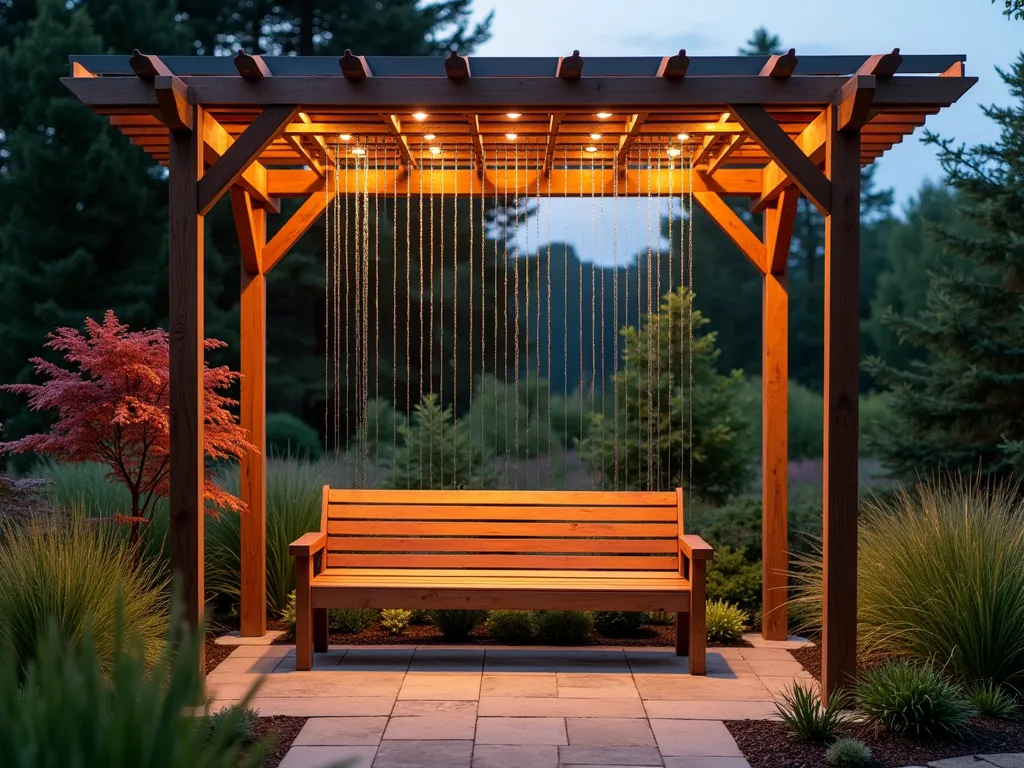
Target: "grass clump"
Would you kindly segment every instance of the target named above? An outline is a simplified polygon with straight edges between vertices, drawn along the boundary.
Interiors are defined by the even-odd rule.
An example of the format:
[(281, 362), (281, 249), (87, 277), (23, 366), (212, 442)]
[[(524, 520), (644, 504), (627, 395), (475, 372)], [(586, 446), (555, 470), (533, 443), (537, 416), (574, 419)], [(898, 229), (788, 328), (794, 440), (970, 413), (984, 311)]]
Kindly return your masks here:
[(393, 635), (400, 635), (404, 633), (410, 622), (412, 611), (403, 609), (386, 609), (381, 611), (380, 616), (380, 623), (387, 633)]
[[(112, 670), (117, 663), (115, 637), (120, 625), (128, 628), (133, 646), (139, 648), (145, 660), (153, 663), (161, 653), (168, 624), (166, 581), (158, 575), (157, 566), (144, 561), (136, 567), (135, 555), (120, 532), (105, 524), (91, 523), (79, 516), (55, 527), (34, 523), (14, 529), (0, 529), (0, 659), (10, 659), (24, 671), (52, 624), (60, 639), (74, 648), (84, 649), (87, 627), (91, 627), (97, 664), (104, 672)], [(123, 611), (123, 626), (118, 623), (118, 611)]]
[(857, 739), (849, 738), (844, 738), (836, 741), (829, 747), (826, 753), (826, 760), (829, 765), (839, 768), (856, 768), (869, 765), (871, 761), (871, 750), (867, 745)]
[(748, 614), (735, 605), (719, 600), (709, 600), (706, 605), (706, 625), (708, 642), (717, 643), (731, 643), (740, 640), (749, 620)]
[[(923, 484), (913, 491), (901, 490), (887, 497), (870, 500), (863, 504), (858, 546), (858, 637), (863, 658), (891, 656), (915, 660), (943, 659), (946, 673), (962, 683), (983, 679), (1018, 689), (1024, 688), (1024, 496), (1016, 486), (985, 487), (959, 478), (943, 483)], [(808, 606), (807, 615), (820, 617), (822, 587), (820, 551), (799, 560), (800, 567), (793, 577), (795, 599)]]
[(644, 612), (612, 611), (600, 611), (594, 613), (594, 626), (601, 635), (612, 638), (633, 637), (637, 635), (648, 620), (648, 614)]
[(511, 644), (518, 644), (529, 643), (534, 639), (536, 632), (536, 626), (533, 614), (529, 611), (513, 610), (497, 610), (489, 612), (485, 624), (485, 628), (488, 634), (504, 643)]
[(485, 620), (487, 612), (480, 610), (466, 610), (451, 609), (447, 610), (431, 610), (429, 613), (431, 621), (442, 633), (446, 640), (462, 641), (468, 638), (469, 634), (481, 623)]
[(593, 613), (584, 611), (535, 611), (534, 616), (536, 622), (538, 639), (543, 643), (554, 645), (578, 645), (584, 643), (594, 627)]
[(214, 740), (222, 731), (226, 731), (232, 741), (246, 746), (254, 744), (257, 740), (259, 716), (258, 710), (240, 703), (236, 703), (199, 720), (199, 726), (203, 730), (208, 741)]
[(834, 738), (837, 730), (845, 719), (843, 712), (846, 705), (846, 697), (841, 693), (834, 693), (825, 703), (813, 687), (795, 681), (791, 688), (781, 692), (782, 702), (776, 702), (776, 709), (782, 720), (792, 731), (795, 738), (808, 743), (826, 743)]
[(969, 700), (976, 713), (984, 717), (1001, 718), (1008, 718), (1014, 715), (1019, 711), (1019, 707), (1013, 695), (1005, 688), (990, 681), (984, 681), (976, 683), (969, 687), (967, 693)]
[(377, 609), (369, 608), (345, 608), (328, 610), (328, 621), (330, 630), (342, 634), (356, 634), (368, 628), (378, 621), (380, 613)]
[(881, 724), (894, 733), (934, 739), (958, 739), (965, 734), (969, 726), (968, 719), (975, 712), (960, 687), (943, 677), (940, 671), (930, 662), (893, 661), (866, 672), (856, 689), (856, 705), (870, 722)]

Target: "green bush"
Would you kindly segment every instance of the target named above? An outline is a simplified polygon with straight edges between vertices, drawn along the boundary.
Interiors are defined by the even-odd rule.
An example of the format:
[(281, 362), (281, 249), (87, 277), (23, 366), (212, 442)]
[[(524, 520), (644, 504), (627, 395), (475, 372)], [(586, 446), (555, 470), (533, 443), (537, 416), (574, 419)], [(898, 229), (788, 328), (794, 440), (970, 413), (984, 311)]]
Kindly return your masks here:
[(288, 594), (284, 609), (281, 612), (280, 617), (281, 621), (294, 633), (296, 621), (296, 594), (294, 590)]
[(168, 637), (158, 645), (164, 649), (155, 656), (134, 641), (130, 597), (122, 601), (124, 615), (114, 619), (102, 638), (87, 625), (79, 642), (68, 642), (52, 621), (24, 674), (13, 655), (0, 658), (0, 764), (12, 768), (42, 766), (145, 766), (149, 768), (255, 768), (263, 763), (269, 744), (246, 745), (252, 691), (225, 714), (212, 718), (194, 718), (190, 709), (203, 698), (204, 682), (196, 662), (203, 635), (187, 637), (179, 649)]
[(968, 689), (968, 699), (976, 712), (981, 716), (997, 718), (1007, 718), (1013, 716), (1019, 711), (1019, 707), (1012, 694), (1006, 689), (988, 680), (971, 685)]
[(840, 768), (856, 768), (869, 765), (871, 761), (871, 751), (869, 747), (859, 740), (850, 738), (836, 740), (826, 751), (826, 760), (828, 764)]
[(648, 614), (644, 612), (606, 611), (594, 612), (594, 626), (601, 635), (611, 638), (631, 637), (636, 636), (648, 620)]
[(197, 726), (203, 730), (208, 741), (216, 739), (221, 732), (225, 731), (230, 733), (230, 741), (248, 746), (256, 742), (258, 734), (259, 712), (251, 707), (236, 703), (198, 720)]
[(657, 611), (648, 613), (648, 623), (652, 625), (670, 626), (675, 624), (676, 618), (675, 612)]
[(379, 620), (380, 613), (377, 609), (369, 608), (345, 608), (341, 609), (331, 609), (328, 613), (328, 623), (331, 631), (343, 634), (356, 634), (375, 624)]
[[(271, 615), (280, 617), (287, 604), (289, 593), (295, 589), (295, 561), (288, 551), (289, 545), (305, 533), (319, 530), (322, 507), (322, 486), (326, 484), (337, 485), (342, 472), (337, 458), (332, 456), (313, 461), (294, 459), (270, 459), (267, 466), (267, 513), (266, 526), (267, 548), (267, 607)], [(222, 513), (215, 518), (208, 516), (205, 522), (206, 564), (206, 589), (222, 594), (237, 603), (240, 593), (241, 558), (240, 553), (240, 514)], [(234, 494), (238, 489), (238, 467), (223, 473), (222, 485)]]
[(430, 623), (429, 611), (426, 609), (420, 608), (418, 609), (411, 609), (410, 612), (409, 625), (424, 625)]
[(528, 643), (533, 640), (536, 632), (535, 621), (532, 613), (528, 611), (506, 610), (489, 611), (485, 624), (487, 634), (507, 644), (517, 644)]
[(95, 639), (96, 662), (105, 673), (114, 668), (117, 660), (115, 653), (118, 610), (122, 611), (134, 647), (138, 647), (148, 662), (155, 662), (161, 652), (165, 632), (168, 625), (166, 583), (153, 564), (143, 562), (136, 566), (134, 554), (123, 537), (109, 527), (74, 516), (65, 525), (44, 527), (38, 523), (0, 531), (0, 628), (5, 632), (0, 639), (0, 659), (10, 659), (23, 670), (53, 622), (61, 640), (77, 648), (84, 648), (86, 629), (90, 622)]
[(715, 548), (714, 558), (708, 563), (706, 588), (708, 600), (718, 600), (734, 604), (749, 614), (758, 615), (761, 609), (762, 593), (762, 568), (760, 560), (754, 561), (748, 560), (742, 552), (734, 551), (727, 547)]
[(451, 609), (449, 610), (433, 610), (429, 611), (431, 621), (442, 633), (445, 639), (453, 641), (464, 641), (476, 627), (485, 620), (487, 612), (480, 610), (463, 610)]
[(284, 458), (317, 459), (323, 455), (323, 446), (317, 430), (289, 412), (267, 413), (265, 426), (266, 432), (266, 445), (269, 456)]
[(593, 628), (593, 616), (590, 612), (582, 611), (535, 611), (534, 616), (537, 628), (537, 637), (543, 644), (558, 645), (578, 645), (584, 643)]
[(380, 622), (384, 629), (391, 635), (399, 635), (404, 633), (409, 624), (409, 621), (412, 615), (412, 611), (401, 609), (384, 609), (380, 615)]
[[(947, 673), (964, 683), (984, 679), (1019, 689), (1024, 687), (1024, 499), (1015, 488), (983, 488), (960, 478), (947, 483), (919, 486), (914, 492), (901, 490), (886, 498), (876, 498), (863, 503), (858, 548), (858, 637), (863, 657), (893, 655), (914, 660), (942, 659)], [(798, 559), (799, 567), (792, 577), (794, 599), (809, 606), (808, 615), (820, 617), (821, 595), (821, 553)]]
[(383, 483), (383, 487), (393, 489), (486, 489), (496, 487), (497, 476), (488, 456), (477, 441), (470, 441), (468, 430), (454, 422), (451, 408), (442, 409), (436, 395), (425, 395), (422, 402), (416, 406), (412, 424), (399, 427), (403, 444), (396, 453), (391, 467)]
[(944, 678), (931, 662), (891, 661), (866, 672), (856, 688), (856, 705), (869, 722), (878, 723), (893, 732), (916, 737), (937, 738), (960, 738), (968, 731), (968, 719), (974, 712), (959, 686)]
[(835, 692), (824, 704), (819, 693), (811, 686), (795, 681), (791, 688), (780, 691), (782, 701), (776, 701), (776, 710), (783, 721), (792, 731), (795, 738), (808, 743), (823, 743), (833, 739), (837, 730), (845, 719), (843, 712), (846, 705), (846, 697), (840, 692)]
[(749, 620), (749, 615), (733, 604), (718, 600), (709, 600), (706, 605), (706, 625), (708, 642), (715, 643), (732, 643), (740, 640)]

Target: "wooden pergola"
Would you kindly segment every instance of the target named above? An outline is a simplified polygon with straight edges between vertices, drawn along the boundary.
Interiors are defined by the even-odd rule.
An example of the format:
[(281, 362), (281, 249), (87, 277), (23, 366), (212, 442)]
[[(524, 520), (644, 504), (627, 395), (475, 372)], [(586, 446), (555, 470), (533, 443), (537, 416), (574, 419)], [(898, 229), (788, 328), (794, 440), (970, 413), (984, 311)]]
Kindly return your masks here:
[[(824, 536), (823, 681), (826, 692), (849, 681), (856, 664), (858, 461), (858, 305), (860, 170), (909, 135), (931, 115), (957, 101), (978, 79), (964, 76), (964, 55), (902, 56), (896, 52), (866, 56), (686, 57), (580, 58), (399, 57), (238, 57), (71, 56), (72, 75), (62, 81), (82, 101), (169, 169), (170, 250), (171, 472), (171, 561), (193, 626), (201, 619), (204, 602), (202, 384), (204, 323), (204, 216), (228, 192), (241, 247), (241, 421), (258, 449), (242, 461), (241, 493), (250, 510), (241, 520), (241, 632), (252, 637), (265, 634), (265, 400), (266, 276), (324, 210), (331, 195), (358, 192), (355, 175), (344, 173), (325, 195), (325, 177), (339, 140), (372, 141), (384, 160), (382, 187), (404, 195), (423, 188), (424, 180), (460, 194), (577, 196), (584, 187), (606, 196), (683, 190), (683, 168), (653, 170), (643, 160), (644, 146), (678, 140), (693, 154), (693, 196), (763, 276), (763, 637), (778, 640), (787, 636), (787, 470), (788, 304), (786, 268), (797, 200), (803, 194), (825, 215), (824, 416), (823, 525)], [(540, 149), (520, 161), (514, 177), (498, 158), (514, 118), (514, 133)], [(764, 217), (763, 238), (754, 234), (725, 199), (743, 197)], [(267, 240), (267, 221), (286, 197), (303, 198), (301, 206)], [(465, 161), (457, 168), (451, 158), (456, 147)], [(582, 144), (588, 145), (587, 165), (578, 161)]]

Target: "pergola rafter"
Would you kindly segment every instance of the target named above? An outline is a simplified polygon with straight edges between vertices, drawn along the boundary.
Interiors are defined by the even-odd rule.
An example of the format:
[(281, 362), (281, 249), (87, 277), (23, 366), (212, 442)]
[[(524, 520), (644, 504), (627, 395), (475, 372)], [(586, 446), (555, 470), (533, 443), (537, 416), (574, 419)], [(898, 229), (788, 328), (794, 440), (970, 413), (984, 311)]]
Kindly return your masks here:
[[(358, 191), (348, 155), (369, 144), (375, 150), (375, 187), (406, 195), (423, 188), (457, 190), (459, 195), (579, 196), (581, 188), (595, 196), (679, 194), (685, 187), (683, 162), (693, 157), (693, 196), (763, 277), (763, 510), (764, 638), (786, 637), (788, 304), (786, 266), (797, 201), (803, 194), (825, 214), (824, 569), (823, 686), (828, 692), (849, 682), (855, 670), (856, 608), (858, 297), (860, 171), (939, 111), (957, 101), (977, 80), (964, 75), (964, 56), (904, 56), (898, 51), (867, 56), (688, 57), (684, 50), (675, 55), (631, 58), (566, 58), (396, 57), (265, 57), (75, 56), (65, 85), (170, 171), (171, 479), (171, 559), (191, 623), (201, 620), (203, 601), (203, 216), (228, 191), (241, 249), (241, 420), (258, 450), (242, 459), (241, 493), (250, 510), (242, 519), (242, 634), (265, 633), (265, 395), (266, 275), (320, 216), (332, 196)], [(268, 242), (267, 219), (287, 196), (305, 200)], [(498, 149), (518, 139), (536, 150), (517, 154), (517, 174), (497, 164)], [(730, 198), (739, 198), (764, 215), (763, 235), (756, 235)], [(670, 161), (652, 164), (651, 153), (671, 146)], [(325, 163), (341, 170), (326, 190)], [(473, 156), (473, 169), (452, 159)]]

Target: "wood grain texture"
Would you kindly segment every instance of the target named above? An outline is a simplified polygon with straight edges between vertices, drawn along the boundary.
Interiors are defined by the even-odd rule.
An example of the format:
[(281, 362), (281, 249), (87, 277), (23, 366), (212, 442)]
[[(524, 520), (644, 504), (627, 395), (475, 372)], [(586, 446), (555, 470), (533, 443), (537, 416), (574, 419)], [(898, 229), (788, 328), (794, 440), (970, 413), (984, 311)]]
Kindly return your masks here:
[(313, 579), (313, 561), (311, 557), (299, 555), (296, 559), (296, 623), (295, 628), (296, 650), (296, 671), (307, 671), (312, 668), (313, 654), (313, 607), (311, 586)]
[[(327, 558), (327, 568), (383, 568), (387, 567), (421, 569), (436, 568), (458, 570), (503, 568), (508, 569), (541, 570), (548, 569), (573, 569), (602, 571), (663, 571), (676, 573), (678, 559), (674, 556), (621, 555), (617, 556), (606, 555), (520, 554), (505, 555), (491, 554), (408, 554), (392, 552), (384, 553), (356, 554), (329, 552)], [(592, 541), (593, 549), (599, 552), (602, 541)], [(472, 573), (465, 573), (462, 578), (472, 578)], [(467, 549), (472, 549), (472, 545), (467, 545)]]
[(438, 505), (496, 505), (505, 506), (528, 505), (561, 506), (636, 506), (640, 505), (675, 506), (676, 496), (674, 491), (663, 492), (629, 491), (506, 491), (502, 490), (456, 491), (370, 490), (330, 488), (328, 501), (332, 504), (340, 503)]
[[(205, 149), (205, 160), (208, 165), (215, 166), (224, 154), (228, 152), (234, 141), (229, 132), (215, 119), (211, 115), (204, 113), (202, 123), (202, 132)], [(265, 206), (271, 204), (271, 198), (267, 189), (267, 170), (259, 161), (254, 161), (244, 168), (237, 181), (256, 200)]]
[(689, 615), (689, 671), (691, 675), (706, 675), (706, 645), (707, 641), (706, 618), (706, 560), (692, 560), (690, 568), (691, 604)]
[[(263, 249), (263, 266), (264, 272), (269, 273), (299, 239), (316, 221), (326, 208), (327, 201), (323, 192), (311, 194), (302, 205), (275, 234)], [(331, 184), (329, 198), (333, 199), (336, 193), (335, 185)]]
[(838, 131), (861, 130), (869, 121), (872, 115), (876, 85), (876, 79), (874, 75), (854, 75), (843, 87), (840, 91), (837, 102), (839, 107), (838, 114)]
[[(184, 621), (194, 631), (201, 626), (205, 601), (204, 582), (204, 472), (205, 468), (203, 403), (204, 337), (204, 221), (198, 210), (197, 185), (203, 170), (203, 145), (199, 131), (171, 131), (170, 142), (171, 160), (169, 178), (169, 396), (170, 490), (169, 506), (171, 566), (183, 605)], [(204, 648), (199, 643), (199, 668), (205, 675)], [(194, 107), (193, 125), (201, 124), (203, 110)]]
[[(826, 113), (822, 112), (799, 133), (793, 141), (800, 150), (804, 154), (816, 165), (823, 163), (827, 132)], [(786, 171), (773, 161), (764, 167), (762, 179), (762, 188), (759, 198), (752, 207), (753, 212), (762, 212), (774, 201), (784, 188), (793, 184), (793, 180), (789, 176)]]
[(194, 111), (190, 101), (190, 96), (187, 86), (177, 77), (163, 76), (155, 77), (154, 84), (154, 89), (159, 107), (159, 114), (164, 125), (170, 130), (194, 130)]
[(826, 218), (825, 247), (824, 385), (823, 530), (824, 583), (822, 684), (826, 693), (852, 684), (856, 670), (858, 455), (859, 302), (858, 291), (860, 228), (860, 133), (839, 131), (838, 106), (828, 110), (829, 138), (825, 169), (833, 187), (832, 214)]
[[(243, 637), (262, 637), (266, 631), (266, 279), (259, 271), (266, 234), (266, 218), (263, 209), (253, 209), (250, 204), (243, 207), (250, 215), (240, 220), (236, 212), (235, 222), (242, 249), (240, 312), (240, 422), (256, 450), (245, 451), (240, 462), (240, 497), (247, 507), (240, 520), (241, 589), (240, 594), (240, 630)], [(240, 196), (248, 203), (248, 193), (239, 188), (232, 188), (232, 206), (235, 211)], [(246, 256), (246, 249), (251, 247), (257, 272), (252, 274)]]
[[(515, 554), (538, 553), (594, 553), (598, 547), (603, 555), (632, 554), (665, 554), (676, 555), (678, 543), (673, 539), (593, 539), (507, 538), (463, 538), (413, 537), (387, 538), (363, 536), (338, 536), (332, 535), (329, 540), (329, 551), (346, 552), (395, 552), (412, 553), (419, 552), (442, 553), (510, 553)], [(502, 567), (496, 563), (494, 567)]]
[(481, 521), (496, 520), (519, 521), (627, 522), (677, 522), (676, 510), (672, 507), (650, 506), (544, 506), (533, 504), (503, 506), (471, 504), (460, 506), (449, 504), (329, 504), (327, 511), (328, 520), (349, 520), (362, 519), (379, 522), (389, 520), (450, 520)]
[(764, 244), (749, 228), (736, 213), (720, 196), (713, 192), (695, 192), (694, 197), (705, 211), (726, 235), (740, 250), (760, 273), (764, 273), (766, 260), (766, 252)]
[(774, 274), (784, 274), (786, 270), (799, 198), (799, 190), (794, 187), (787, 187), (782, 192), (776, 203), (765, 211), (764, 232), (767, 260), (767, 272)]
[(409, 536), (486, 537), (506, 537), (609, 538), (618, 537), (627, 538), (648, 537), (675, 538), (679, 530), (674, 523), (623, 523), (492, 521), (483, 522), (465, 521), (448, 522), (444, 521), (365, 521), (329, 520), (327, 529), (329, 536), (344, 535), (386, 536), (403, 537)]

